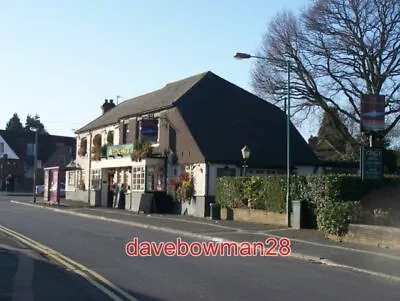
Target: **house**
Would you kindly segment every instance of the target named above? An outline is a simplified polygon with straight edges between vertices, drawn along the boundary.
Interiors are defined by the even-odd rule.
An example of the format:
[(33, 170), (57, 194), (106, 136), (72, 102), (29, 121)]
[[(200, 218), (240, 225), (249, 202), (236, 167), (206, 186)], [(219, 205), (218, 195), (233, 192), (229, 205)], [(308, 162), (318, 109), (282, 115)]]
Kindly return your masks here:
[[(35, 133), (30, 131), (19, 132), (15, 131), (0, 130), (0, 187), (3, 191), (6, 188), (7, 178), (11, 179), (7, 188), (12, 191), (32, 191), (33, 187), (33, 173), (35, 149)], [(53, 166), (65, 166), (75, 157), (76, 141), (73, 137), (58, 136), (46, 134), (38, 134), (38, 145), (37, 184), (43, 184), (43, 168)]]
[(321, 139), (316, 136), (310, 136), (308, 142), (310, 147), (318, 157), (320, 161), (318, 167), (321, 173), (328, 174), (335, 173), (356, 174), (360, 175), (360, 164), (358, 160), (351, 160), (348, 158), (345, 145), (337, 145), (336, 147), (327, 139)]
[[(209, 71), (167, 84), (163, 88), (123, 102), (116, 106), (112, 100), (103, 102), (103, 114), (76, 131), (77, 137), (77, 155), (75, 163), (79, 168), (74, 171), (69, 171), (66, 192), (67, 198), (96, 202), (105, 207), (109, 201), (109, 190), (112, 183), (123, 182), (132, 189), (125, 205), (128, 210), (137, 210), (143, 194), (161, 190), (170, 193), (169, 180), (184, 170), (190, 171), (194, 179), (194, 198), (193, 202), (183, 204), (182, 211), (195, 216), (207, 216), (209, 208), (209, 203), (215, 199), (215, 188), (216, 178), (223, 175), (238, 176), (242, 174), (243, 161), (241, 151), (244, 145), (249, 146), (251, 153), (247, 165), (247, 175), (268, 175), (286, 173), (286, 115), (277, 107), (265, 101)], [(319, 160), (295, 127), (291, 124), (292, 167), (298, 174), (312, 174)], [(152, 155), (144, 158), (137, 158), (141, 146), (140, 142), (147, 142), (151, 145)]]

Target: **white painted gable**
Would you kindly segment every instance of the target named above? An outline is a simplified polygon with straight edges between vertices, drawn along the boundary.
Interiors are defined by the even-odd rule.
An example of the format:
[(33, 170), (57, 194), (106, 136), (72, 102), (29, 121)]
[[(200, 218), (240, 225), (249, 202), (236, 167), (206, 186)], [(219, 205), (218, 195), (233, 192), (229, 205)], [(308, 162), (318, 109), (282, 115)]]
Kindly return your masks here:
[(4, 143), (4, 152), (2, 152), (3, 150), (1, 146), (0, 147), (0, 157), (3, 157), (4, 154), (6, 154), (8, 155), (8, 159), (15, 159), (13, 160), (19, 159), (19, 158), (13, 150), (7, 143), (0, 134), (0, 144)]

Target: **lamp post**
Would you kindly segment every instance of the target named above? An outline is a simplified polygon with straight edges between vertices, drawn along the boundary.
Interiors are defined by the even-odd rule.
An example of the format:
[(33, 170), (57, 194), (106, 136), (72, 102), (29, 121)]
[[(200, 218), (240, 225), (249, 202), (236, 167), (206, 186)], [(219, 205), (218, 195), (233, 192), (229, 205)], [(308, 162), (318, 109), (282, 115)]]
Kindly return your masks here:
[(35, 132), (35, 136), (34, 153), (34, 157), (33, 176), (33, 202), (36, 203), (36, 184), (37, 170), (38, 152), (38, 129), (36, 128), (30, 128), (30, 130)]
[[(287, 60), (287, 99), (285, 102), (285, 109), (287, 117), (286, 120), (286, 136), (287, 160), (286, 165), (287, 169), (286, 173), (287, 177), (286, 182), (286, 204), (287, 226), (291, 227), (291, 211), (290, 188), (290, 175), (291, 171), (290, 167), (291, 163), (291, 157), (290, 148), (291, 150), (290, 141), (291, 143), (290, 134), (290, 118), (291, 84), (291, 67), (290, 60)], [(265, 60), (268, 61), (276, 61), (276, 60), (265, 57), (251, 55), (247, 53), (236, 52), (234, 55), (234, 58), (239, 59), (248, 59), (252, 58)]]
[(246, 144), (241, 150), (243, 161), (244, 159), (243, 170), (243, 176), (246, 176), (247, 159), (248, 160), (250, 156), (250, 150)]
[(93, 139), (92, 135), (92, 131), (90, 131), (89, 134), (89, 145), (88, 162), (88, 188), (87, 186), (88, 192), (88, 203), (90, 206), (91, 200), (91, 174), (92, 156), (92, 139)]

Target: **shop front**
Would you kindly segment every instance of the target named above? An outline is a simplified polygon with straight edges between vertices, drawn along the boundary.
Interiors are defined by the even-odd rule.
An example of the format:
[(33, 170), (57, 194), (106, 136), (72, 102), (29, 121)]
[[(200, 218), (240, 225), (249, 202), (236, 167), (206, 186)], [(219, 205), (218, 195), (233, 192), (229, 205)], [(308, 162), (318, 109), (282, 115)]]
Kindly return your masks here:
[(132, 144), (108, 146), (106, 156), (100, 160), (92, 161), (90, 174), (91, 181), (90, 185), (91, 189), (100, 192), (101, 196), (101, 200), (97, 206), (130, 210), (138, 212), (140, 211), (153, 212), (165, 207), (161, 204), (162, 200), (167, 199), (167, 186), (166, 173), (167, 169), (165, 157), (146, 157), (136, 161), (132, 159), (133, 148)]
[[(166, 195), (166, 170), (164, 158), (147, 158), (137, 162), (131, 162), (130, 165), (122, 165), (110, 164), (111, 166), (107, 166), (100, 169), (96, 169), (92, 170), (92, 188), (95, 190), (101, 190), (101, 206), (104, 207), (125, 209), (139, 212), (141, 207), (146, 209), (141, 211), (150, 211), (146, 208), (149, 208), (148, 202), (154, 202), (154, 197)], [(112, 163), (118, 163), (118, 160), (114, 160)], [(157, 210), (152, 207), (152, 211)]]

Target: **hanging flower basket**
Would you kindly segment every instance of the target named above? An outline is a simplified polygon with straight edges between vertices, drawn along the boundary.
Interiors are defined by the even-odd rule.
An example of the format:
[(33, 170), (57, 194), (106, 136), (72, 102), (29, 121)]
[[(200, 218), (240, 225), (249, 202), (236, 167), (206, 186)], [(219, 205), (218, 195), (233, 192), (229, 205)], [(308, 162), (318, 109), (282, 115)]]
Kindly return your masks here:
[(189, 173), (185, 172), (183, 172), (182, 174), (172, 179), (171, 178), (170, 184), (169, 182), (172, 192), (174, 200), (175, 199), (180, 201), (181, 202), (189, 202), (189, 205), (194, 195), (194, 185), (193, 178)]
[(151, 156), (153, 150), (150, 144), (146, 142), (136, 142), (134, 146), (133, 153), (132, 151), (131, 157), (132, 161), (140, 161)]

